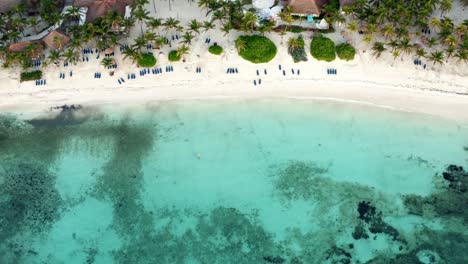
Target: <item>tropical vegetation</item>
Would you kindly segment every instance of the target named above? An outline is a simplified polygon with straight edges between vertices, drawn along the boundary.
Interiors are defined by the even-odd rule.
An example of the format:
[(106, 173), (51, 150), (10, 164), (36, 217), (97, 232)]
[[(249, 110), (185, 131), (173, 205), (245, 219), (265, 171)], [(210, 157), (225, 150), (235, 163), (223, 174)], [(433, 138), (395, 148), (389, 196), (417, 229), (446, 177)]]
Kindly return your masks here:
[(321, 37), (315, 37), (312, 39), (310, 48), (311, 54), (315, 59), (330, 62), (336, 59), (335, 45), (334, 42), (330, 39), (325, 37), (319, 36)]
[(355, 55), (356, 52), (354, 47), (349, 44), (345, 43), (343, 43), (336, 46), (336, 52), (338, 56), (341, 60), (344, 60), (349, 61), (354, 59)]
[(271, 61), (275, 56), (277, 52), (277, 49), (274, 43), (266, 37), (257, 35), (253, 35), (251, 36), (241, 36), (235, 41), (235, 45), (239, 55), (244, 59), (253, 63), (265, 63)]
[(178, 54), (176, 50), (171, 50), (168, 55), (168, 60), (172, 62), (180, 61), (181, 57)]
[[(421, 58), (425, 58), (435, 64), (441, 64), (450, 59), (466, 63), (468, 58), (468, 19), (458, 24), (445, 15), (454, 7), (452, 0), (419, 0), (365, 1), (359, 0), (352, 6), (346, 6), (342, 8), (347, 22), (347, 30), (354, 32), (358, 32), (362, 35), (362, 39), (370, 45), (374, 56), (379, 57), (384, 53), (389, 53), (395, 58), (411, 55)], [(462, 0), (461, 3), (466, 6), (468, 1)], [(434, 15), (440, 12), (440, 16)]]
[(28, 72), (22, 72), (20, 76), (20, 80), (21, 82), (25, 81), (38, 80), (42, 78), (42, 71), (38, 70), (34, 71)]
[(296, 38), (291, 37), (288, 41), (288, 53), (292, 56), (293, 60), (295, 63), (303, 61), (307, 61), (307, 55), (304, 48), (305, 44), (304, 40), (302, 35), (300, 35)]
[(148, 53), (144, 54), (137, 60), (138, 66), (148, 68), (153, 67), (156, 63), (156, 59), (152, 53)]
[(213, 46), (210, 46), (208, 50), (209, 50), (210, 53), (215, 55), (219, 55), (223, 52), (223, 48), (221, 46), (215, 45), (211, 45)]

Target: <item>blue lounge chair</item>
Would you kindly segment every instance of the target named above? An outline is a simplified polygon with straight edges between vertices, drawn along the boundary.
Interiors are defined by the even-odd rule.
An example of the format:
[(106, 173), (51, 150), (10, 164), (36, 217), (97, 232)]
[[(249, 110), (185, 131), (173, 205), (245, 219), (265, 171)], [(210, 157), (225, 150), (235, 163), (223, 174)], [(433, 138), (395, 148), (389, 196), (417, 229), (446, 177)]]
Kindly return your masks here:
[(286, 73), (285, 70), (283, 70), (283, 74), (285, 77)]
[(119, 78), (118, 83), (121, 84), (121, 80)]
[(282, 68), (281, 63), (278, 67), (280, 71)]
[(295, 74), (294, 69), (291, 69), (292, 74)]
[(256, 87), (256, 80), (253, 81), (253, 82)]
[(261, 79), (259, 79), (258, 82), (259, 85), (261, 85)]
[(236, 74), (238, 74), (238, 69), (236, 67), (235, 70)]
[(297, 70), (297, 75), (300, 75), (300, 69)]
[(257, 76), (259, 76), (259, 70), (256, 70)]
[(264, 69), (264, 74), (267, 75), (267, 71), (268, 70)]

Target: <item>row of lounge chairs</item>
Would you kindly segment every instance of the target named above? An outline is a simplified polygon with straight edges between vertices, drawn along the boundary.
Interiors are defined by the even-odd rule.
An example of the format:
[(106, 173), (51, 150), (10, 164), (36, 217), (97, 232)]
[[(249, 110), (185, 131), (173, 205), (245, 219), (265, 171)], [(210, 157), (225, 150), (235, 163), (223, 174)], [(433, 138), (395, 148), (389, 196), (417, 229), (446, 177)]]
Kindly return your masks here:
[(233, 73), (238, 74), (238, 69), (236, 68), (228, 68), (226, 72), (228, 74), (235, 74)]
[(125, 82), (124, 77), (123, 79), (122, 77), (118, 79), (118, 83), (121, 84)]
[(96, 72), (94, 75), (94, 78), (99, 79), (101, 78), (101, 73), (100, 72)]
[(327, 69), (327, 74), (330, 75), (337, 75), (337, 70), (335, 69)]
[[(83, 49), (83, 54), (93, 54), (94, 53), (92, 49), (86, 48)], [(97, 54), (97, 49), (96, 52)]]
[(201, 67), (197, 67), (196, 69), (196, 73), (201, 73), (202, 70)]
[(40, 79), (41, 80), (36, 80), (35, 83), (36, 86), (41, 85), (46, 85), (46, 80)]
[(33, 60), (32, 63), (33, 68), (34, 67), (38, 67), (41, 66), (42, 63), (41, 60)]

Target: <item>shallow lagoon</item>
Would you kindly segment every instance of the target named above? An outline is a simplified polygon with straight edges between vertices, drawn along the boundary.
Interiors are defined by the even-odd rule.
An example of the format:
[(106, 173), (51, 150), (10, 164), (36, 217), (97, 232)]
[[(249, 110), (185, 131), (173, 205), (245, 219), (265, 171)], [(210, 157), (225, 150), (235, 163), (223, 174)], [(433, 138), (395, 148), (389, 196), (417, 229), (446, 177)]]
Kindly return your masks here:
[(0, 232), (0, 263), (297, 263), (416, 263), (433, 259), (442, 263), (461, 263), (468, 258), (467, 250), (466, 173), (452, 170), (449, 177), (442, 177), (449, 164), (468, 166), (468, 125), (433, 117), (366, 106), (329, 102), (290, 100), (233, 101), (189, 101), (167, 102), (129, 108), (91, 107), (23, 121), (12, 115), (4, 115), (0, 122)]

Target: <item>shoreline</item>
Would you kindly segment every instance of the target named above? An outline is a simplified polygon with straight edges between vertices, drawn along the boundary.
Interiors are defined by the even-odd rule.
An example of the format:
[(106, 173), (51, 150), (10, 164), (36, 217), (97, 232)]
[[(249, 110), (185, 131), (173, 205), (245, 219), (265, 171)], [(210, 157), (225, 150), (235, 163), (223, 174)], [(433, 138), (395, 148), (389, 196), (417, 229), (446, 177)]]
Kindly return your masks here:
[[(65, 89), (46, 92), (46, 96), (35, 96), (29, 95), (27, 99), (16, 94), (17, 101), (3, 100), (0, 96), (0, 111), (26, 116), (39, 114), (50, 113), (52, 107), (64, 105), (101, 106), (116, 104), (122, 106), (129, 107), (167, 101), (240, 100), (303, 100), (328, 101), (346, 104), (355, 104), (385, 109), (389, 110), (427, 115), (468, 124), (468, 96), (447, 92), (413, 89), (367, 82), (329, 81), (293, 80), (284, 80), (279, 82), (264, 84), (260, 87), (237, 87), (235, 81), (215, 84), (205, 81), (195, 87), (190, 87), (186, 82), (173, 82), (169, 85), (126, 87), (104, 87), (92, 89)], [(315, 87), (309, 87), (314, 83)]]

